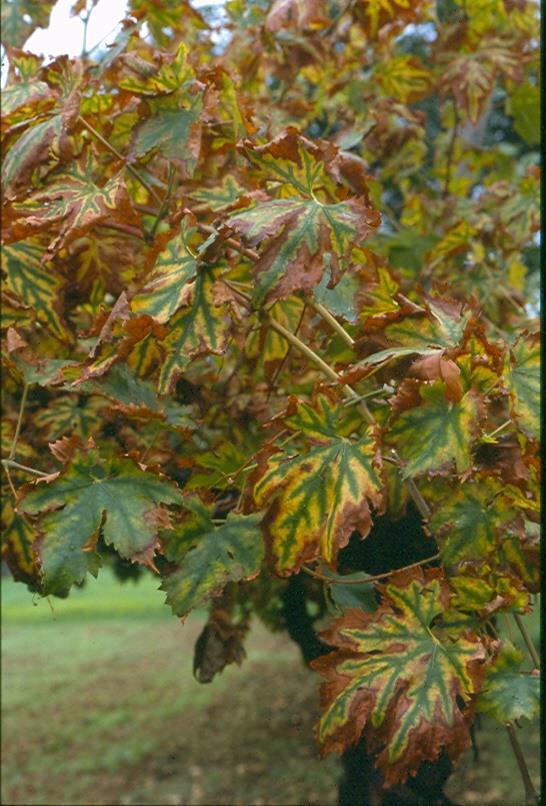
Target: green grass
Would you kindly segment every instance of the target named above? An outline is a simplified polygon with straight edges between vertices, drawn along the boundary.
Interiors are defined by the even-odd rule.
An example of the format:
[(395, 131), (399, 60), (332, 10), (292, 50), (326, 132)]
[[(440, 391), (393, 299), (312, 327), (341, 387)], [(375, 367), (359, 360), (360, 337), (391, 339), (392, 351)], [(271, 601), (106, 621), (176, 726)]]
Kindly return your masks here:
[[(23, 585), (3, 582), (3, 672), (2, 676), (3, 738), (2, 802), (8, 804), (232, 804), (335, 804), (340, 762), (334, 755), (319, 761), (312, 729), (318, 715), (317, 676), (304, 668), (296, 648), (285, 635), (272, 635), (255, 623), (247, 640), (247, 658), (241, 668), (230, 667), (210, 685), (199, 685), (192, 677), (193, 644), (204, 622), (204, 613), (192, 614), (184, 625), (171, 615), (153, 577), (121, 585), (104, 570), (97, 581), (93, 580), (66, 599), (52, 602), (54, 613), (46, 600), (34, 601)], [(520, 806), (523, 802), (518, 772), (503, 727), (485, 723), (477, 738), (482, 757), (478, 766), (467, 753), (449, 784), (449, 794), (457, 803)], [(538, 770), (538, 731), (535, 726), (518, 733), (536, 778)], [(532, 636), (538, 639), (538, 617), (527, 618)]]

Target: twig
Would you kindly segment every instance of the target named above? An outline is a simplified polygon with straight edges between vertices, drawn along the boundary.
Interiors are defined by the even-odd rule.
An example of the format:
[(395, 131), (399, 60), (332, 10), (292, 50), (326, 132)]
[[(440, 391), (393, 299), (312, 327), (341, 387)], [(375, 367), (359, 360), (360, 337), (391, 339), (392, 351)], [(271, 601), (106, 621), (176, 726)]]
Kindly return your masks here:
[(148, 192), (156, 201), (161, 206), (163, 201), (159, 195), (155, 190), (140, 174), (132, 165), (127, 162), (125, 157), (89, 123), (80, 115), (77, 120), (117, 158), (122, 161), (127, 169), (134, 177)]
[[(267, 399), (268, 402), (278, 379), (287, 361), (293, 346), (289, 342), (288, 348), (269, 383), (269, 389)], [(302, 324), (307, 307), (306, 301), (303, 305), (301, 313), (294, 333), (297, 336)]]
[(437, 553), (429, 557), (405, 566), (390, 571), (375, 575), (358, 578), (345, 579), (344, 577), (338, 577), (334, 576), (330, 577), (322, 574), (304, 565), (300, 569), (308, 574), (329, 584), (362, 584), (379, 580), (390, 576), (396, 573), (411, 569), (433, 561), (439, 558), (441, 554)]
[(454, 113), (454, 122), (450, 142), (448, 148), (445, 182), (443, 192), (443, 198), (447, 197), (449, 193), (449, 188), (451, 180), (452, 167), (456, 137), (459, 121), (457, 105), (454, 99), (452, 102)]
[(2, 459), (1, 462), (5, 468), (12, 467), (38, 476), (45, 477), (50, 474), (38, 470), (32, 467), (24, 465), (18, 462), (11, 459)]
[(11, 492), (16, 503), (18, 502), (19, 498), (17, 491), (13, 483), (9, 469), (9, 466), (3, 463), (4, 469)]
[(512, 747), (520, 772), (524, 786), (526, 806), (529, 804), (539, 804), (538, 796), (532, 782), (523, 752), (517, 738), (516, 733), (512, 724), (509, 721), (505, 726), (509, 736)]
[(100, 224), (100, 226), (118, 231), (145, 240), (145, 234), (141, 228), (130, 225), (116, 222), (110, 222)]
[(8, 461), (14, 458), (16, 452), (16, 448), (21, 428), (23, 415), (28, 393), (29, 384), (25, 383), (23, 390), (19, 409), (17, 422), (15, 431), (8, 457)]
[(540, 659), (535, 647), (528, 633), (524, 623), (520, 615), (516, 613), (513, 613), (513, 618), (516, 623), (526, 645), (529, 653), (536, 669), (540, 669)]
[(312, 302), (311, 304), (314, 308), (322, 317), (338, 334), (349, 347), (353, 349), (355, 344), (355, 340), (350, 335), (328, 310), (321, 303)]

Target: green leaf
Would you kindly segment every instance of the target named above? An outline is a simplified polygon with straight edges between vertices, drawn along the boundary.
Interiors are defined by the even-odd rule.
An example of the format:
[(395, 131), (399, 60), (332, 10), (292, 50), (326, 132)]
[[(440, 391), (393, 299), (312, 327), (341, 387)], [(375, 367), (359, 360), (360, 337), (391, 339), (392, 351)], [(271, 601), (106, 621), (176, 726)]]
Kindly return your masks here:
[(192, 177), (199, 156), (201, 131), (200, 120), (202, 109), (201, 96), (196, 96), (189, 109), (165, 109), (137, 126), (131, 148), (131, 155), (139, 158), (158, 148), (161, 157), (179, 164), (183, 177)]
[[(178, 569), (164, 579), (161, 587), (167, 594), (167, 602), (177, 616), (184, 617), (193, 609), (200, 606), (221, 593), (227, 583), (250, 579), (258, 575), (264, 552), (262, 535), (258, 526), (261, 515), (241, 515), (230, 513), (224, 523), (216, 527), (212, 520), (211, 511), (197, 499), (186, 498), (183, 505), (192, 512), (169, 540), (166, 552), (168, 558), (178, 563)], [(181, 551), (184, 555), (179, 559)]]
[(427, 472), (439, 470), (449, 463), (454, 461), (458, 473), (462, 473), (470, 467), (471, 459), (471, 445), (475, 438), (479, 415), (477, 398), (471, 393), (467, 393), (456, 403), (449, 402), (445, 396), (445, 384), (439, 380), (432, 384), (422, 384), (419, 390), (422, 403), (407, 410), (400, 415), (389, 429), (385, 439), (395, 445), (406, 464), (402, 476), (406, 478)]
[(66, 336), (66, 330), (61, 315), (63, 281), (52, 271), (51, 264), (44, 263), (44, 249), (35, 243), (29, 242), (20, 242), (15, 244), (5, 245), (2, 249), (2, 267), (7, 276), (7, 285), (21, 300), (25, 304), (32, 308), (39, 322), (47, 326), (53, 334), (64, 340)]
[(55, 161), (54, 146), (58, 144), (59, 139), (63, 131), (63, 119), (61, 115), (57, 114), (31, 126), (18, 138), (8, 151), (3, 161), (2, 168), (2, 181), (5, 189), (8, 194), (21, 190), (29, 184), (32, 171), (39, 165), (49, 160)]
[(481, 481), (469, 480), (455, 489), (450, 485), (443, 491), (443, 495), (436, 492), (434, 503), (436, 510), (430, 521), (430, 526), (435, 537), (440, 543), (442, 559), (446, 565), (472, 559), (483, 559), (496, 549), (498, 537), (504, 534), (508, 524), (516, 520), (517, 514), (510, 505), (510, 501), (502, 494), (504, 486), (494, 479), (487, 478)]
[(539, 86), (526, 81), (513, 89), (506, 99), (506, 112), (514, 118), (514, 129), (530, 147), (540, 143), (540, 90)]
[(476, 691), (477, 681), (474, 666), (485, 657), (485, 652), (474, 636), (460, 634), (454, 639), (442, 635), (435, 623), (446, 607), (449, 597), (448, 587), (437, 571), (410, 575), (406, 572), (397, 575), (382, 589), (382, 603), (374, 614), (352, 609), (323, 634), (324, 641), (338, 650), (313, 662), (313, 666), (326, 677), (322, 692), (323, 713), (318, 729), (318, 737), (326, 752), (332, 750), (342, 751), (358, 739), (364, 729), (369, 750), (381, 748), (377, 764), (384, 774), (387, 785), (401, 782), (416, 771), (423, 761), (434, 761), (445, 747), (451, 758), (456, 758), (470, 741), (468, 726), (462, 707)]
[(346, 272), (334, 288), (328, 288), (328, 279), (325, 273), (320, 282), (315, 287), (313, 291), (315, 301), (326, 307), (333, 315), (342, 317), (349, 322), (354, 322), (356, 318), (355, 299), (358, 288), (358, 280)]
[(145, 313), (162, 323), (167, 322), (171, 317), (186, 301), (191, 288), (189, 281), (195, 277), (197, 269), (197, 262), (187, 245), (188, 232), (182, 231), (182, 233), (169, 240), (165, 247), (157, 257), (152, 273), (146, 280), (144, 287), (133, 298), (131, 302), (132, 310), (138, 314)]
[(339, 549), (346, 545), (352, 532), (357, 529), (365, 538), (372, 524), (369, 504), (380, 510), (383, 499), (383, 487), (381, 475), (381, 462), (375, 434), (371, 428), (366, 429), (364, 436), (353, 442), (337, 434), (331, 427), (345, 412), (326, 410), (319, 403), (316, 425), (309, 416), (309, 407), (300, 407), (298, 416), (287, 419), (291, 427), (298, 428), (299, 424), (306, 434), (320, 441), (320, 445), (296, 456), (284, 452), (276, 453), (269, 459), (265, 473), (255, 486), (254, 494), (257, 507), (267, 507), (263, 525), (267, 536), (275, 569), (278, 574), (285, 575), (298, 570), (305, 561), (321, 558), (332, 567)]
[(67, 395), (54, 401), (50, 407), (40, 411), (34, 421), (39, 428), (44, 430), (50, 440), (55, 440), (69, 432), (77, 434), (80, 438), (84, 439), (99, 430), (102, 424), (102, 420), (99, 414), (97, 401), (86, 401), (82, 406), (82, 400), (76, 395)]
[(189, 415), (190, 407), (181, 405), (176, 401), (168, 398), (162, 399), (158, 397), (154, 384), (138, 378), (130, 367), (124, 364), (116, 364), (104, 375), (94, 380), (84, 382), (78, 385), (78, 390), (84, 392), (103, 396), (115, 402), (115, 407), (128, 416), (141, 417), (155, 416), (164, 420), (168, 426), (183, 430), (195, 430), (196, 425)]
[(517, 423), (534, 438), (538, 440), (540, 424), (539, 420), (540, 414), (540, 339), (538, 334), (525, 334), (516, 340), (511, 351), (512, 355), (510, 363), (507, 369), (507, 383), (511, 398), (511, 409)]
[(333, 204), (324, 204), (314, 199), (290, 198), (260, 203), (251, 208), (238, 212), (226, 220), (227, 225), (244, 235), (252, 246), (268, 239), (268, 244), (254, 268), (256, 274), (255, 303), (272, 302), (300, 290), (310, 292), (321, 280), (326, 271), (337, 278), (348, 262), (352, 247), (363, 240), (377, 224), (376, 215), (363, 201), (354, 199)]
[(196, 279), (187, 285), (187, 303), (169, 322), (169, 334), (163, 343), (167, 352), (167, 356), (162, 368), (159, 381), (159, 392), (164, 393), (171, 389), (179, 376), (192, 359), (199, 355), (208, 354), (221, 354), (225, 348), (228, 330), (228, 326), (223, 317), (224, 305), (216, 305), (214, 295), (214, 274), (210, 269), (203, 267)]
[(488, 714), (503, 724), (522, 718), (533, 719), (540, 713), (540, 675), (521, 672), (520, 668), (524, 659), (524, 655), (509, 642), (505, 642), (496, 658), (488, 668), (478, 697), (476, 702), (477, 710)]
[[(249, 457), (236, 446), (229, 441), (219, 445), (213, 450), (202, 453), (195, 457), (196, 467), (193, 472), (185, 487), (186, 491), (203, 487), (210, 489), (217, 487), (224, 488), (230, 485), (230, 477), (236, 473), (249, 473), (249, 468), (242, 469)], [(205, 469), (200, 473), (199, 468)]]
[(6, 46), (21, 47), (37, 27), (47, 28), (51, 10), (56, 0), (2, 0), (1, 7), (1, 20), (2, 44)]
[(226, 208), (238, 201), (241, 196), (245, 195), (245, 190), (231, 174), (227, 174), (222, 180), (221, 185), (217, 185), (213, 187), (202, 187), (191, 191), (191, 197), (201, 204), (198, 205), (213, 212), (217, 212)]
[(43, 535), (39, 549), (44, 593), (67, 594), (72, 584), (82, 581), (87, 571), (97, 574), (100, 561), (94, 550), (95, 540), (101, 525), (106, 543), (112, 545), (121, 556), (132, 561), (150, 562), (157, 544), (158, 529), (162, 522), (159, 504), (175, 504), (181, 502), (181, 495), (173, 485), (148, 472), (141, 470), (131, 459), (118, 457), (102, 461), (96, 449), (77, 453), (65, 471), (51, 481), (35, 486), (20, 502), (19, 507), (24, 513), (33, 514), (49, 511), (42, 518), (40, 524)]

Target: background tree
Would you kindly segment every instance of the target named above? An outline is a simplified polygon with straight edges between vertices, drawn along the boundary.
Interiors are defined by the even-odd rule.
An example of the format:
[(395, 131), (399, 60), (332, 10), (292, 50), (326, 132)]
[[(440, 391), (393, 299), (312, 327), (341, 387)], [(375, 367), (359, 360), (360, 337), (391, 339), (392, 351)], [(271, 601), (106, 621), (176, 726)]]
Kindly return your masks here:
[[(106, 50), (45, 61), (20, 49), (34, 28), (46, 24), (51, 3), (3, 2), (2, 17), (9, 73), (3, 101), (4, 331), (4, 555), (15, 577), (43, 595), (63, 596), (109, 561), (122, 575), (141, 567), (160, 575), (167, 602), (179, 618), (210, 601), (210, 618), (196, 646), (195, 675), (204, 682), (244, 656), (243, 639), (253, 612), (273, 629), (285, 628), (324, 679), (318, 739), (325, 751), (344, 751), (346, 773), (339, 800), (350, 803), (446, 802), (441, 789), (453, 763), (470, 741), (474, 713), (484, 710), (506, 724), (530, 803), (536, 798), (512, 724), (537, 712), (539, 661), (529, 641), (530, 660), (496, 634), (496, 614), (509, 614), (519, 626), (538, 589), (538, 336), (537, 332), (538, 126), (537, 6), (524, 0), (486, 0), (469, 3), (388, 0), (233, 2), (198, 13), (188, 2), (132, 0), (116, 42)], [(95, 3), (77, 2), (75, 12), (88, 17)]]

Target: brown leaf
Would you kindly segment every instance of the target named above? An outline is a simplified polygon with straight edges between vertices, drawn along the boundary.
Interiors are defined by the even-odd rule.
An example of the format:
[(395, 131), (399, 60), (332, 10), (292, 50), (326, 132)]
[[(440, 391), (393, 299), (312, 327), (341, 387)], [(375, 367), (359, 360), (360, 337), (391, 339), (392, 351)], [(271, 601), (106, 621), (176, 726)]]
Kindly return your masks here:
[(240, 665), (247, 655), (242, 644), (248, 628), (248, 624), (244, 622), (237, 624), (233, 622), (230, 613), (221, 607), (216, 607), (212, 611), (207, 622), (195, 644), (193, 669), (194, 675), (200, 683), (208, 683), (229, 664), (234, 663)]

